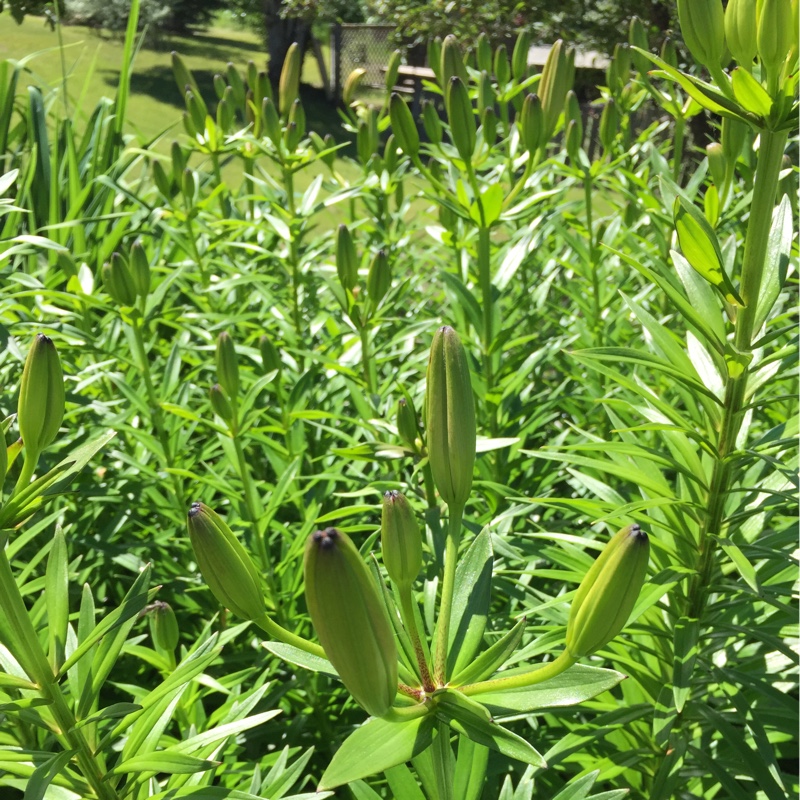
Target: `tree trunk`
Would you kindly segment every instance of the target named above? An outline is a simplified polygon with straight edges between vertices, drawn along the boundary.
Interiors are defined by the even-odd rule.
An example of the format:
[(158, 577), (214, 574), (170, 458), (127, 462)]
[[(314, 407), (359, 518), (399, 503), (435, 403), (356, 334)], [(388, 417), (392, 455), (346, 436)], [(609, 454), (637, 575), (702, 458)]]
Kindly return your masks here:
[(296, 18), (282, 18), (281, 13), (281, 0), (264, 0), (263, 5), (268, 55), (269, 55), (268, 74), (273, 87), (278, 87), (281, 71), (288, 49), (293, 42), (297, 42), (301, 49), (301, 53), (305, 54), (309, 38), (310, 24), (304, 20)]

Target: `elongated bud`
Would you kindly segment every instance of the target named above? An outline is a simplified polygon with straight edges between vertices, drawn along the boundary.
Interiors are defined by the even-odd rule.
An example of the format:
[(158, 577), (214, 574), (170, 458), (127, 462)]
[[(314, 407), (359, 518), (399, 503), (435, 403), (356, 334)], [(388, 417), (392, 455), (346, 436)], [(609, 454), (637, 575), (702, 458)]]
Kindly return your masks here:
[(660, 52), (660, 58), (673, 68), (678, 68), (678, 60), (676, 47), (673, 39), (669, 37), (665, 37)]
[(381, 545), (383, 560), (390, 578), (399, 588), (409, 589), (417, 577), (422, 566), (422, 539), (420, 529), (412, 508), (405, 497), (399, 491), (389, 491), (384, 494), (381, 527)]
[(601, 143), (605, 152), (608, 153), (612, 150), (614, 140), (619, 130), (619, 113), (615, 102), (612, 97), (608, 102), (601, 115), (599, 128), (599, 132)]
[(296, 123), (298, 136), (301, 140), (306, 132), (306, 115), (302, 104), (299, 98), (293, 102), (290, 110), (289, 119), (290, 123), (292, 122)]
[(367, 293), (370, 301), (376, 309), (388, 291), (391, 285), (391, 267), (385, 250), (381, 249), (375, 255), (372, 260), (368, 271), (367, 282)]
[(358, 260), (355, 245), (348, 227), (343, 223), (338, 226), (336, 248), (336, 262), (337, 274), (342, 287), (351, 292), (358, 281)]
[(721, 0), (677, 0), (678, 13), (682, 36), (693, 57), (701, 64), (706, 66), (719, 64), (725, 50), (724, 12)]
[(279, 350), (268, 335), (264, 334), (259, 338), (259, 349), (262, 361), (262, 365), (265, 372), (277, 371), (279, 374), (282, 368), (282, 362)]
[(400, 50), (394, 50), (388, 60), (385, 76), (385, 85), (387, 92), (391, 92), (393, 87), (396, 85), (398, 76), (399, 68), (402, 62), (402, 54)]
[(493, 55), (490, 43), (485, 31), (480, 33), (475, 44), (475, 56), (477, 68), (482, 71), (490, 72), (492, 68), (492, 63)]
[[(216, 118), (217, 127), (224, 132), (229, 131), (233, 126), (235, 115), (233, 103), (233, 92), (230, 86), (228, 86), (223, 97), (217, 105)], [(248, 124), (253, 122), (252, 116), (248, 112)]]
[(158, 649), (170, 652), (175, 650), (179, 642), (179, 628), (176, 616), (173, 609), (168, 603), (161, 601), (155, 601), (150, 609), (149, 617), (151, 636), (155, 645)]
[[(634, 16), (630, 23), (628, 41), (632, 48), (636, 47), (646, 51), (649, 51), (649, 43), (647, 33), (642, 22), (639, 18)], [(633, 64), (642, 79), (649, 80), (648, 76), (648, 72), (651, 67), (649, 60), (644, 56), (632, 49), (630, 52)]]
[(298, 43), (294, 42), (288, 48), (279, 80), (279, 110), (282, 115), (287, 115), (293, 103), (298, 96), (301, 66), (301, 52)]
[(299, 143), (300, 139), (297, 123), (293, 121), (289, 121), (284, 130), (283, 142), (289, 153), (294, 153)]
[(722, 145), (719, 143), (711, 143), (705, 147), (709, 164), (709, 168), (713, 183), (721, 190), (726, 181), (727, 168), (726, 161)]
[(448, 505), (463, 508), (469, 496), (475, 459), (476, 427), (473, 395), (466, 353), (456, 332), (449, 325), (438, 329), (433, 341), (427, 375), (427, 448), (434, 481), (442, 498)]
[(518, 36), (512, 54), (512, 72), (513, 76), (516, 81), (524, 81), (528, 76), (528, 56), (530, 48), (531, 38), (529, 31), (523, 30)]
[[(360, 67), (351, 71), (344, 83), (342, 91), (342, 101), (346, 106), (350, 106), (353, 102), (357, 91), (366, 73), (365, 69)], [(395, 84), (393, 82), (389, 88)]]
[(177, 85), (181, 92), (185, 92), (188, 85), (193, 91), (200, 93), (197, 84), (192, 74), (185, 65), (181, 57), (176, 51), (171, 51), (171, 59), (173, 74)]
[(548, 55), (543, 69), (538, 91), (541, 100), (544, 122), (543, 144), (548, 142), (554, 133), (559, 117), (563, 110), (567, 92), (572, 86), (574, 79), (574, 50), (567, 48), (563, 41), (559, 39), (555, 42)]
[(137, 292), (133, 277), (121, 254), (114, 252), (111, 257), (110, 261), (105, 263), (102, 268), (103, 283), (108, 293), (116, 303), (122, 306), (133, 306), (136, 300)]
[(2, 496), (2, 488), (7, 473), (8, 465), (8, 454), (5, 435), (0, 428), (0, 496)]
[(237, 68), (232, 62), (228, 62), (226, 66), (226, 74), (227, 82), (232, 90), (234, 102), (236, 106), (240, 108), (244, 105), (246, 94), (246, 90), (244, 82)]
[(494, 66), (494, 74), (500, 87), (504, 86), (509, 81), (511, 74), (511, 69), (506, 46), (502, 44), (495, 49)]
[(478, 109), (479, 115), (483, 114), (486, 108), (494, 108), (496, 101), (496, 95), (492, 81), (488, 72), (484, 71), (481, 74), (478, 84)]
[(201, 133), (205, 131), (206, 127), (206, 120), (207, 110), (203, 101), (199, 94), (192, 91), (187, 91), (185, 96), (187, 109), (191, 119), (193, 127), (197, 133)]
[(37, 334), (27, 356), (20, 385), (17, 420), (20, 434), (29, 457), (35, 457), (54, 441), (63, 418), (65, 402), (63, 374), (58, 354), (52, 340), (42, 334)]
[(141, 241), (137, 239), (131, 247), (130, 254), (130, 271), (137, 294), (143, 297), (147, 296), (150, 290), (151, 275), (150, 272), (150, 264)]
[(582, 132), (580, 124), (574, 120), (570, 120), (567, 125), (565, 136), (567, 153), (573, 165), (579, 164), (579, 154), (582, 143)]
[(219, 100), (221, 100), (228, 86), (223, 77), (218, 73), (216, 73), (213, 78), (213, 84), (215, 92)]
[(441, 68), (442, 48), (442, 39), (438, 36), (428, 40), (426, 55), (429, 68), (433, 70), (437, 81), (441, 87), (444, 85)]
[(218, 336), (216, 352), (216, 369), (218, 381), (229, 397), (235, 400), (239, 393), (239, 377), (238, 360), (233, 340), (227, 332), (223, 331)]
[(404, 100), (397, 93), (393, 93), (390, 100), (390, 116), (392, 131), (400, 148), (405, 154), (413, 157), (419, 153), (419, 136), (416, 125), (411, 112)]
[(757, 45), (759, 58), (766, 68), (769, 75), (778, 75), (784, 62), (792, 49), (793, 38), (798, 34), (792, 28), (792, 10), (790, 0), (761, 0), (757, 30)]
[(543, 114), (540, 100), (537, 95), (528, 94), (524, 101), (519, 123), (520, 127), (521, 140), (526, 150), (532, 155), (537, 151), (543, 140)]
[(220, 604), (246, 620), (260, 620), (266, 611), (259, 575), (247, 552), (227, 525), (213, 510), (201, 503), (195, 502), (191, 506), (188, 516), (188, 532), (197, 563), (204, 580)]
[(441, 143), (443, 136), (443, 130), (440, 118), (432, 101), (425, 100), (422, 105), (422, 111), (423, 127), (428, 138), (432, 143), (437, 145)]
[(446, 36), (442, 44), (441, 61), (441, 71), (445, 92), (449, 91), (448, 85), (451, 81), (453, 77), (458, 77), (465, 85), (468, 81), (468, 75), (457, 39), (453, 34)]
[(398, 432), (402, 440), (414, 450), (417, 449), (417, 439), (419, 434), (417, 414), (412, 402), (403, 397), (398, 400), (397, 411), (397, 424)]
[(487, 107), (481, 115), (481, 129), (484, 143), (490, 148), (494, 146), (497, 134), (497, 118), (493, 107)]
[(734, 59), (741, 65), (749, 69), (752, 65), (757, 53), (757, 0), (729, 0), (724, 13), (724, 24), (726, 43)]
[(376, 717), (384, 716), (391, 706), (397, 691), (397, 649), (385, 606), (356, 547), (347, 535), (333, 528), (313, 533), (308, 539), (304, 558), (305, 592), (308, 609), (315, 629), (327, 656), (354, 699), (370, 714)]
[(170, 148), (170, 154), (172, 166), (172, 173), (173, 179), (177, 182), (186, 166), (186, 158), (179, 142), (173, 141)]
[(454, 76), (449, 80), (447, 96), (447, 110), (452, 140), (462, 159), (466, 162), (470, 162), (475, 149), (476, 139), (476, 125), (471, 101), (465, 84), (458, 76)]
[(181, 180), (181, 190), (185, 201), (188, 206), (192, 206), (197, 193), (197, 183), (195, 174), (193, 170), (186, 168), (183, 172)]
[(646, 575), (649, 557), (649, 539), (639, 525), (633, 524), (622, 529), (610, 540), (583, 579), (573, 601), (567, 626), (566, 647), (570, 655), (576, 659), (592, 654), (603, 647), (619, 634), (624, 627), (640, 593)]
[(171, 182), (162, 165), (159, 161), (153, 161), (152, 168), (154, 181), (158, 189), (164, 197), (168, 200), (172, 197), (173, 193)]
[(234, 417), (234, 412), (229, 399), (223, 388), (218, 383), (213, 385), (209, 391), (209, 398), (213, 411), (224, 421), (229, 425), (233, 423)]
[(262, 101), (261, 109), (265, 132), (270, 141), (277, 147), (281, 139), (282, 131), (280, 120), (274, 103), (271, 97), (264, 97)]

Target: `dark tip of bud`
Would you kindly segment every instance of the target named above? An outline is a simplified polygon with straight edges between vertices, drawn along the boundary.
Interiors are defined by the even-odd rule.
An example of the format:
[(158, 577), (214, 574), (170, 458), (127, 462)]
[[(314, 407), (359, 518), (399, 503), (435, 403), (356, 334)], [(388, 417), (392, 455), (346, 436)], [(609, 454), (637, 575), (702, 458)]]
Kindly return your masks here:
[(456, 82), (460, 82), (460, 80), (457, 75), (452, 75), (449, 81), (449, 82), (451, 86), (455, 84)]
[(403, 397), (401, 397), (398, 402), (399, 404), (400, 405), (404, 407), (407, 405), (406, 399)]
[(198, 514), (201, 510), (201, 506), (202, 504), (198, 501), (196, 501), (191, 504), (188, 514), (189, 517), (192, 518)]
[(641, 542), (644, 542), (648, 540), (648, 536), (646, 532), (637, 524), (633, 524), (630, 529), (631, 535)]
[(321, 550), (329, 550), (334, 547), (339, 537), (339, 532), (334, 528), (325, 528), (327, 529), (315, 531), (312, 536), (312, 540)]
[(388, 502), (392, 502), (396, 501), (400, 494), (397, 490), (388, 490), (384, 495), (384, 499)]

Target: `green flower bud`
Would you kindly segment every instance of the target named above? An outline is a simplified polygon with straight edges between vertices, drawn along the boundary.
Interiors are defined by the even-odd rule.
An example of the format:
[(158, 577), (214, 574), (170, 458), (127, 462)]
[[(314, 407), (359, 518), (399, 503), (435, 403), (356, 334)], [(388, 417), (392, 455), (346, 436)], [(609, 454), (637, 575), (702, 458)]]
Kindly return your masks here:
[(284, 130), (283, 141), (284, 145), (289, 153), (294, 153), (299, 143), (300, 139), (297, 123), (293, 121), (289, 121)]
[(209, 391), (209, 398), (213, 411), (224, 421), (228, 424), (232, 423), (234, 419), (234, 412), (229, 399), (223, 388), (218, 384), (214, 384)]
[(337, 273), (340, 283), (344, 289), (351, 292), (358, 281), (358, 259), (354, 242), (348, 227), (342, 223), (337, 229), (336, 254), (336, 265)]
[(793, 39), (797, 32), (792, 30), (792, 10), (790, 0), (762, 0), (758, 17), (757, 36), (757, 45), (759, 58), (766, 68), (769, 75), (778, 75), (784, 62), (792, 49)]
[(750, 68), (756, 56), (757, 50), (756, 34), (757, 30), (757, 0), (729, 0), (724, 13), (724, 24), (726, 43), (734, 59), (741, 65)]
[(204, 580), (219, 603), (246, 620), (259, 620), (265, 615), (266, 611), (259, 575), (247, 552), (227, 525), (213, 510), (201, 503), (195, 502), (191, 506), (188, 516), (188, 532), (199, 570)]
[(375, 255), (372, 260), (368, 271), (367, 282), (367, 294), (373, 308), (377, 308), (391, 286), (391, 267), (385, 250), (381, 249)]
[(464, 84), (468, 84), (468, 76), (467, 72), (458, 42), (455, 36), (451, 34), (445, 37), (442, 45), (441, 60), (441, 72), (445, 90), (449, 91), (449, 85), (453, 77), (458, 77)]
[(176, 616), (173, 609), (167, 602), (157, 601), (150, 608), (149, 622), (152, 640), (158, 649), (170, 652), (175, 650), (179, 642), (179, 628)]
[(583, 579), (573, 601), (567, 626), (566, 647), (572, 658), (577, 659), (595, 652), (603, 647), (619, 634), (625, 625), (636, 602), (645, 579), (649, 557), (649, 539), (639, 525), (633, 524), (622, 529), (610, 540)]
[(370, 714), (376, 717), (384, 716), (391, 706), (397, 693), (397, 651), (394, 636), (385, 606), (359, 552), (347, 535), (333, 528), (313, 533), (308, 540), (304, 558), (305, 592), (308, 609), (315, 629), (327, 656), (354, 699)]
[(725, 50), (725, 35), (723, 7), (721, 0), (677, 0), (679, 22), (684, 41), (694, 58), (701, 64), (706, 66), (719, 64)]
[(359, 160), (364, 166), (368, 163), (375, 152), (375, 148), (377, 144), (377, 137), (373, 138), (373, 128), (366, 119), (361, 119), (358, 124), (357, 135), (357, 151)]
[(206, 128), (206, 121), (207, 109), (199, 94), (192, 91), (187, 91), (185, 97), (188, 112), (192, 122), (192, 125), (196, 132), (203, 133)]
[(442, 39), (438, 36), (428, 41), (426, 54), (428, 66), (432, 69), (435, 75), (436, 79), (440, 86), (444, 85), (441, 69), (442, 47)]
[(509, 81), (511, 74), (511, 69), (505, 45), (501, 44), (497, 48), (495, 52), (494, 65), (494, 74), (499, 86), (503, 86)]
[(528, 56), (530, 48), (531, 38), (529, 31), (523, 30), (518, 36), (512, 54), (512, 74), (516, 81), (524, 81), (528, 76)]
[(28, 456), (34, 458), (55, 440), (63, 418), (65, 404), (64, 381), (59, 357), (53, 341), (42, 334), (37, 334), (25, 362), (20, 387), (17, 416), (18, 429)]
[(430, 142), (437, 145), (441, 143), (443, 136), (443, 130), (440, 118), (432, 101), (425, 100), (422, 105), (422, 112), (423, 126), (426, 134)]
[(261, 107), (264, 99), (268, 98), (272, 99), (272, 88), (266, 71), (262, 70), (257, 73), (255, 83), (250, 84), (253, 89), (255, 102), (257, 107)]
[(582, 143), (582, 128), (576, 120), (570, 120), (567, 125), (565, 137), (566, 141), (566, 149), (571, 162), (576, 166), (579, 162), (579, 154)]
[(433, 340), (427, 374), (427, 448), (434, 481), (443, 500), (450, 506), (464, 507), (471, 489), (476, 446), (476, 427), (473, 395), (466, 353), (456, 332), (448, 325), (438, 330)]
[(182, 175), (181, 186), (182, 193), (187, 206), (193, 206), (195, 198), (197, 194), (197, 183), (195, 174), (190, 168), (185, 168)]
[[(647, 33), (642, 22), (639, 18), (634, 16), (630, 22), (629, 31), (629, 44), (634, 47), (647, 51), (649, 50), (649, 43)], [(651, 68), (651, 64), (647, 58), (631, 48), (630, 53), (633, 64), (640, 75), (644, 80), (648, 80), (648, 73)]]
[(529, 94), (525, 99), (519, 121), (521, 140), (526, 150), (532, 155), (536, 152), (543, 140), (543, 127), (544, 121), (541, 103), (537, 95)]
[(481, 74), (478, 84), (478, 109), (479, 115), (483, 115), (486, 108), (494, 108), (496, 101), (496, 95), (492, 81), (488, 72), (484, 71)]
[(413, 511), (406, 498), (399, 491), (389, 491), (384, 494), (381, 527), (381, 546), (384, 564), (391, 580), (401, 589), (409, 589), (417, 577), (422, 566), (422, 539), (420, 529)]
[(150, 272), (150, 264), (141, 241), (138, 238), (131, 247), (130, 254), (130, 271), (137, 294), (143, 297), (147, 296), (150, 290), (151, 277)]
[(471, 101), (465, 84), (458, 76), (454, 76), (449, 80), (446, 104), (452, 140), (461, 158), (466, 162), (471, 162), (476, 142), (476, 124)]
[(172, 173), (173, 177), (176, 181), (186, 167), (186, 158), (180, 145), (177, 141), (173, 141), (170, 149), (170, 153), (172, 165)]
[(216, 370), (219, 383), (229, 396), (235, 401), (239, 393), (239, 379), (238, 360), (233, 340), (227, 332), (223, 331), (218, 336), (216, 352)]
[(158, 189), (166, 199), (170, 199), (173, 195), (173, 188), (164, 168), (159, 161), (153, 161), (152, 168), (154, 181)]
[(706, 150), (709, 166), (709, 170), (714, 184), (720, 189), (724, 186), (726, 180), (727, 168), (726, 161), (722, 145), (719, 143), (711, 143), (706, 146)]
[(182, 120), (184, 128), (187, 134), (190, 138), (195, 139), (198, 132), (188, 112), (182, 112)]
[(241, 76), (237, 68), (232, 62), (228, 62), (226, 66), (226, 74), (227, 82), (233, 93), (233, 98), (235, 106), (240, 107), (244, 105), (246, 94), (246, 89)]
[(612, 149), (614, 141), (619, 131), (620, 122), (618, 108), (612, 97), (610, 98), (601, 115), (599, 128), (599, 132), (601, 143), (605, 152), (610, 153)]
[(228, 87), (227, 83), (219, 73), (216, 73), (213, 77), (213, 84), (215, 92), (220, 101), (224, 95), (225, 91)]
[(385, 144), (383, 157), (386, 170), (391, 174), (396, 170), (398, 161), (397, 153), (398, 147), (394, 135), (390, 134), (387, 139)]
[(721, 142), (726, 161), (732, 170), (741, 155), (747, 132), (747, 125), (742, 121), (727, 117), (723, 117), (722, 121), (720, 142)]
[[(223, 97), (217, 105), (216, 120), (217, 127), (224, 132), (228, 131), (232, 128), (235, 114), (233, 105), (232, 90), (230, 86), (228, 86)], [(252, 123), (252, 117), (247, 122)]]
[(261, 356), (263, 368), (265, 372), (277, 371), (279, 374), (282, 369), (282, 360), (278, 349), (268, 335), (262, 335), (259, 340), (259, 348)]
[(261, 108), (264, 125), (264, 129), (269, 140), (277, 147), (281, 140), (282, 130), (280, 121), (276, 107), (271, 97), (264, 97)]
[(497, 117), (492, 107), (487, 107), (484, 111), (481, 117), (481, 129), (484, 143), (490, 148), (495, 144), (497, 133)]
[(8, 469), (8, 454), (5, 435), (0, 428), (0, 495), (2, 495), (2, 488)]
[(294, 42), (289, 47), (283, 64), (279, 81), (279, 108), (281, 115), (287, 115), (293, 103), (298, 98), (302, 54), (298, 44)]
[(390, 101), (390, 117), (392, 131), (401, 150), (407, 155), (413, 157), (419, 153), (419, 136), (416, 125), (411, 112), (404, 100), (396, 93), (392, 93)]
[(385, 76), (385, 86), (387, 92), (391, 92), (397, 81), (399, 69), (402, 61), (402, 54), (400, 50), (394, 50), (388, 60)]
[(475, 47), (475, 54), (477, 67), (479, 70), (488, 72), (491, 71), (493, 55), (490, 42), (484, 30), (478, 37)]
[(176, 51), (171, 51), (171, 59), (173, 74), (178, 88), (183, 92), (190, 88), (199, 93), (198, 86), (192, 74), (185, 65), (181, 57)]
[(110, 261), (105, 263), (102, 268), (103, 283), (108, 293), (116, 303), (122, 306), (133, 306), (136, 300), (137, 292), (133, 277), (120, 253), (114, 252), (111, 257)]
[(674, 41), (670, 37), (666, 37), (663, 42), (660, 53), (660, 58), (673, 68), (678, 68), (678, 61), (677, 52)]
[(356, 93), (366, 73), (366, 69), (358, 67), (352, 70), (345, 80), (342, 90), (342, 100), (345, 106), (349, 106), (354, 102)]
[(412, 402), (403, 397), (398, 400), (397, 411), (397, 426), (398, 432), (402, 440), (415, 451), (417, 448), (417, 440), (419, 433), (417, 414)]
[(567, 92), (572, 87), (574, 80), (574, 50), (565, 46), (563, 41), (559, 39), (555, 43), (548, 54), (542, 73), (538, 92), (541, 99), (544, 123), (544, 131), (542, 137), (542, 143), (548, 142), (554, 133), (559, 118), (563, 110)]

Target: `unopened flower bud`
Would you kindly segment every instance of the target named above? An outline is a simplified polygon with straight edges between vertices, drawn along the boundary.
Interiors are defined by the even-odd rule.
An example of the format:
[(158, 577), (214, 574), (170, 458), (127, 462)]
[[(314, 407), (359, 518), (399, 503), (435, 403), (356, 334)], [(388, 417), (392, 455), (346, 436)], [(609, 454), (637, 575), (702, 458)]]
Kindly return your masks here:
[(709, 166), (709, 170), (714, 184), (721, 190), (724, 185), (727, 172), (727, 168), (725, 156), (722, 145), (715, 142), (707, 145), (706, 150)]
[(136, 301), (137, 292), (133, 277), (121, 254), (114, 252), (111, 257), (110, 261), (104, 264), (102, 270), (103, 283), (108, 293), (116, 303), (122, 306), (133, 306)]
[(678, 0), (677, 5), (681, 31), (684, 41), (694, 58), (701, 64), (706, 66), (719, 64), (725, 50), (724, 12), (721, 0)]
[(227, 332), (223, 331), (218, 336), (216, 352), (216, 369), (218, 381), (229, 397), (235, 401), (239, 393), (239, 377), (238, 360), (233, 340)]
[(463, 508), (470, 494), (476, 447), (476, 428), (474, 404), (469, 369), (465, 350), (456, 332), (448, 325), (438, 330), (433, 340), (427, 374), (427, 448), (434, 481), (442, 498), (448, 505)]
[(63, 418), (65, 404), (64, 381), (59, 357), (52, 340), (42, 334), (37, 334), (26, 360), (20, 385), (17, 421), (21, 438), (29, 456), (35, 457), (55, 440)]
[(458, 76), (454, 76), (449, 80), (446, 105), (452, 140), (462, 160), (470, 162), (474, 152), (476, 141), (476, 124), (472, 105), (466, 85)]
[(333, 528), (313, 533), (308, 540), (304, 558), (305, 592), (309, 613), (325, 653), (354, 699), (370, 714), (376, 717), (384, 716), (391, 706), (397, 691), (397, 651), (394, 636), (385, 606), (359, 552), (347, 535)]
[(388, 291), (391, 285), (391, 267), (385, 250), (381, 249), (375, 255), (372, 260), (368, 271), (367, 282), (367, 293), (370, 301), (375, 309), (378, 306)]
[(282, 362), (279, 350), (268, 335), (262, 335), (259, 340), (259, 349), (261, 356), (263, 368), (265, 372), (277, 371), (280, 372), (282, 368)]
[(391, 92), (397, 82), (398, 74), (402, 61), (402, 51), (395, 49), (389, 58), (386, 69), (385, 76), (385, 86), (387, 92)]
[(530, 154), (534, 154), (542, 143), (544, 122), (541, 103), (538, 96), (533, 94), (528, 94), (524, 101), (519, 123), (522, 144)]
[(354, 242), (348, 227), (344, 224), (340, 224), (337, 231), (336, 252), (336, 264), (337, 274), (341, 285), (345, 290), (352, 291), (358, 281), (358, 260)]
[(646, 574), (649, 557), (649, 540), (647, 534), (636, 523), (625, 527), (610, 540), (584, 577), (573, 601), (567, 626), (566, 647), (572, 658), (577, 659), (595, 652), (603, 647), (619, 634), (624, 627), (640, 593)]
[(776, 76), (780, 74), (781, 67), (792, 49), (793, 38), (797, 36), (797, 31), (792, 31), (792, 10), (790, 0), (762, 0), (759, 11), (757, 31), (757, 40), (758, 54), (769, 75)]
[(381, 527), (381, 546), (384, 564), (391, 580), (400, 588), (410, 588), (422, 568), (422, 541), (420, 529), (412, 508), (405, 497), (399, 491), (389, 491), (384, 494)]
[(416, 156), (419, 151), (419, 134), (412, 114), (406, 103), (397, 93), (392, 93), (390, 101), (390, 111), (391, 129), (401, 150), (408, 156)]
[(179, 628), (176, 616), (171, 606), (167, 602), (156, 601), (150, 609), (149, 621), (152, 639), (157, 648), (170, 652), (174, 651), (179, 642)]
[(414, 450), (417, 448), (416, 441), (419, 433), (417, 419), (417, 415), (412, 403), (407, 401), (405, 397), (401, 397), (398, 401), (397, 410), (397, 424), (398, 432), (402, 440)]
[(350, 106), (355, 99), (355, 95), (366, 73), (364, 68), (359, 67), (351, 71), (344, 83), (342, 94), (342, 101), (346, 106)]
[(516, 80), (521, 82), (528, 77), (528, 61), (531, 39), (531, 34), (526, 30), (519, 32), (512, 54), (512, 70), (513, 76)]
[(613, 98), (610, 98), (601, 115), (599, 127), (599, 132), (601, 143), (605, 152), (610, 153), (612, 149), (614, 141), (619, 131), (620, 123), (619, 111)]
[(214, 384), (209, 391), (209, 398), (213, 411), (224, 421), (230, 425), (234, 419), (234, 412), (229, 399), (223, 388), (218, 384)]
[(137, 294), (143, 297), (147, 296), (150, 290), (150, 264), (141, 241), (137, 239), (131, 247), (130, 254), (130, 271)]
[(754, 61), (757, 51), (757, 0), (729, 0), (724, 13), (724, 24), (726, 44), (737, 63), (749, 69)]
[(548, 142), (554, 133), (559, 118), (563, 110), (568, 90), (572, 87), (574, 80), (574, 50), (566, 46), (560, 38), (555, 42), (548, 55), (542, 71), (538, 91), (543, 109), (544, 131), (542, 137), (542, 143)]
[(244, 619), (257, 621), (265, 615), (266, 609), (259, 575), (247, 552), (227, 525), (213, 510), (201, 503), (195, 502), (191, 506), (188, 516), (188, 532), (199, 570), (216, 599), (225, 607)]
[(302, 62), (302, 52), (296, 41), (289, 46), (282, 68), (279, 83), (279, 110), (282, 115), (287, 115), (299, 92), (299, 85)]

